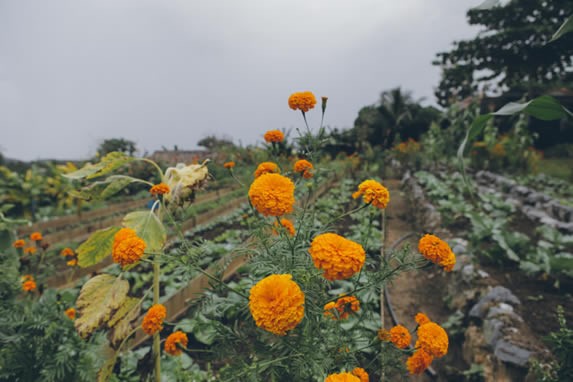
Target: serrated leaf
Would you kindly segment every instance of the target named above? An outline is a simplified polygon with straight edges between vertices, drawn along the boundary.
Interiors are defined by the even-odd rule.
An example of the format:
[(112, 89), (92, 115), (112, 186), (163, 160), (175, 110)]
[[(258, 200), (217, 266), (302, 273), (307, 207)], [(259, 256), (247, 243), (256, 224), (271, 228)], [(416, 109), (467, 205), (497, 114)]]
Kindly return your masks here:
[(105, 229), (96, 231), (83, 243), (77, 248), (78, 258), (78, 265), (83, 268), (91, 266), (96, 264), (103, 260), (106, 257), (111, 254), (114, 237), (115, 235), (120, 229), (119, 227), (112, 227)]
[(560, 119), (566, 117), (567, 113), (561, 104), (554, 98), (550, 96), (541, 96), (524, 103), (511, 102), (505, 105), (492, 115), (500, 115), (504, 116), (511, 115), (523, 112), (538, 119), (547, 121)]
[(87, 338), (97, 330), (104, 327), (110, 319), (113, 313), (121, 307), (125, 302), (129, 288), (129, 283), (112, 275), (103, 274), (94, 277), (87, 281), (81, 289), (76, 304), (80, 317), (76, 319), (74, 324), (77, 332), (83, 338)]
[(108, 326), (110, 329), (108, 336), (111, 346), (115, 349), (117, 349), (123, 340), (132, 332), (133, 328), (132, 323), (138, 319), (140, 311), (140, 304), (141, 300), (137, 298), (128, 297), (120, 308), (108, 322)]
[(70, 195), (87, 201), (94, 200), (104, 200), (114, 195), (133, 182), (142, 182), (138, 179), (121, 175), (107, 177), (107, 180), (95, 182), (79, 190), (70, 191)]
[(149, 210), (137, 211), (127, 214), (124, 218), (122, 223), (124, 226), (135, 230), (138, 236), (146, 242), (146, 251), (154, 252), (161, 250), (166, 241), (167, 236), (166, 231), (162, 223), (158, 218), (156, 214)]
[(90, 179), (105, 175), (136, 159), (120, 152), (111, 152), (102, 158), (100, 162), (93, 164), (89, 163), (80, 169), (76, 171), (67, 174), (63, 174), (64, 177), (74, 180), (83, 179)]
[(556, 32), (552, 37), (552, 39), (548, 42), (552, 42), (560, 38), (564, 35), (568, 33), (573, 32), (573, 15), (570, 15), (565, 21)]

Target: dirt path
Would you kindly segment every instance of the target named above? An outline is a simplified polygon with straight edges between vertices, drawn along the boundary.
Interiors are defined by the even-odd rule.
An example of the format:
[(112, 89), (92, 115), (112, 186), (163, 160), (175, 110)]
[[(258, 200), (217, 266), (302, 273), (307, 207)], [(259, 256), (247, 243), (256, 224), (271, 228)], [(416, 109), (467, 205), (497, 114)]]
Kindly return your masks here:
[[(414, 319), (415, 314), (419, 312), (426, 313), (434, 322), (441, 323), (446, 321), (451, 313), (447, 309), (443, 301), (447, 277), (438, 267), (431, 267), (426, 269), (402, 274), (392, 281), (388, 288), (391, 303), (398, 322), (411, 330), (416, 326)], [(414, 226), (408, 199), (400, 189), (400, 180), (386, 180), (385, 185), (390, 191), (391, 199), (386, 210), (386, 232), (385, 247), (388, 248), (399, 239), (412, 231), (418, 233), (404, 243), (408, 242), (414, 252), (417, 247), (417, 241), (420, 235), (424, 233)], [(451, 362), (459, 363), (459, 353), (452, 347), (450, 352), (453, 356), (447, 356), (432, 363), (432, 367), (439, 373)], [(426, 374), (421, 376), (409, 378), (412, 381), (432, 381)], [(385, 323), (386, 328), (390, 328), (394, 325), (387, 312)]]

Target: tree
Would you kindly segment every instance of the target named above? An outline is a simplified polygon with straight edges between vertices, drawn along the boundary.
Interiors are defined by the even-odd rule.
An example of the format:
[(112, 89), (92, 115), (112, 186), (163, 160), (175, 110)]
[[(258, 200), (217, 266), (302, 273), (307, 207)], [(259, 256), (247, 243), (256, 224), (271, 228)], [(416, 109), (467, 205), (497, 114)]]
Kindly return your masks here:
[(131, 156), (137, 151), (136, 146), (134, 142), (123, 138), (114, 138), (110, 139), (106, 139), (99, 145), (98, 150), (99, 155), (102, 157), (111, 152), (117, 151), (125, 153)]
[(214, 135), (211, 135), (201, 139), (197, 144), (199, 146), (204, 147), (209, 150), (213, 150), (222, 149), (234, 146), (232, 140), (227, 138), (219, 138)]
[(357, 118), (354, 124), (355, 136), (359, 142), (367, 141), (373, 146), (381, 146), (385, 148), (391, 147), (396, 138), (403, 140), (410, 138), (419, 139), (420, 135), (428, 129), (431, 122), (436, 119), (439, 114), (438, 110), (432, 107), (422, 107), (419, 102), (414, 100), (410, 92), (402, 91), (401, 88), (395, 88), (390, 90), (382, 92), (379, 103), (375, 105), (366, 106), (360, 110)]
[(434, 64), (442, 67), (442, 78), (436, 93), (440, 105), (445, 106), (474, 94), (480, 90), (498, 93), (515, 92), (518, 98), (527, 91), (532, 96), (551, 86), (573, 80), (573, 34), (568, 34), (549, 44), (552, 36), (569, 16), (573, 14), (573, 0), (513, 0), (504, 6), (498, 5), (488, 9), (478, 8), (470, 9), (467, 13), (469, 24), (482, 26), (483, 30), (473, 39), (454, 42), (452, 51), (438, 53)]

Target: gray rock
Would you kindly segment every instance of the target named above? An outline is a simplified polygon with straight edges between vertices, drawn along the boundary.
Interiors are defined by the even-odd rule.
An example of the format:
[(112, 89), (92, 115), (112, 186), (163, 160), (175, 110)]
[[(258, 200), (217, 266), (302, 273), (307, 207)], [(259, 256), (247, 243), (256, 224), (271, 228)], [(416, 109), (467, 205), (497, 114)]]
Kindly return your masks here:
[(482, 278), (486, 278), (490, 277), (488, 272), (487, 274), (487, 272), (480, 269), (477, 272), (478, 276)]
[(490, 308), (486, 317), (488, 319), (499, 317), (504, 317), (504, 316), (508, 318), (512, 321), (516, 321), (523, 322), (523, 319), (519, 315), (515, 313), (513, 306), (505, 303), (499, 303), (499, 304)]
[(470, 317), (484, 318), (487, 314), (490, 308), (496, 303), (502, 302), (514, 305), (520, 305), (521, 303), (519, 299), (508, 289), (504, 287), (500, 286), (496, 286), (489, 291), (488, 294), (481, 298), (471, 309), (469, 313)]
[[(462, 280), (467, 283), (471, 283), (475, 277), (476, 276), (474, 264), (469, 264), (469, 265), (465, 265), (461, 270)], [(457, 262), (454, 268), (454, 272), (457, 265)]]
[(501, 339), (503, 334), (502, 330), (505, 325), (501, 320), (495, 319), (489, 319), (484, 321), (483, 327), (484, 337), (487, 343), (495, 349), (497, 342)]
[(494, 355), (500, 360), (504, 362), (510, 363), (524, 368), (527, 364), (529, 359), (533, 353), (530, 351), (520, 346), (514, 344), (504, 339), (497, 341), (494, 351)]

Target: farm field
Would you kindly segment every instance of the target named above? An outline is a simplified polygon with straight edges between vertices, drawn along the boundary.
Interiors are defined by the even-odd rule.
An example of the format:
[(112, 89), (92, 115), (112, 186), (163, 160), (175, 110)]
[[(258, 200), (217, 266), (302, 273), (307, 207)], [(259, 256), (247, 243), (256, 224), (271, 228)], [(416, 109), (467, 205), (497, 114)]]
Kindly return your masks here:
[[(0, 39), (0, 56), (8, 58), (0, 71), (0, 125), (10, 125), (0, 137), (0, 382), (284, 382), (449, 382), (573, 382), (573, 4), (569, 1), (488, 0), (469, 6), (448, 0), (431, 5), (409, 0), (399, 4), (318, 2), (302, 3), (197, 4), (141, 2), (66, 4), (56, 1), (53, 9), (0, 4), (0, 25), (7, 37)], [(372, 102), (372, 82), (394, 85)]]

